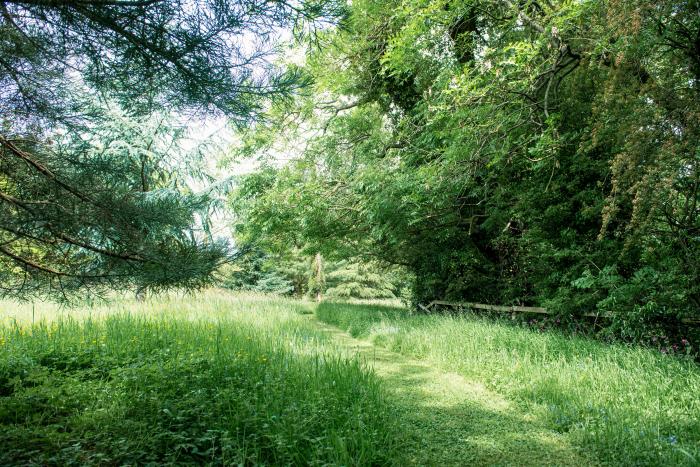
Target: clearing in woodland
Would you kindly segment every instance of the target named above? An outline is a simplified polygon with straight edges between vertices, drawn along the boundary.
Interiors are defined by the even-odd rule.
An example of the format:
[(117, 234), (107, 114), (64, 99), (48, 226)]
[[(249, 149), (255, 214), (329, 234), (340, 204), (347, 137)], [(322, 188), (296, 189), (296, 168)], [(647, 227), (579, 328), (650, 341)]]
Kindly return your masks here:
[(143, 301), (117, 300), (105, 305), (73, 309), (0, 303), (0, 465), (55, 464), (141, 464), (394, 465), (697, 465), (699, 457), (700, 370), (693, 361), (634, 347), (616, 346), (479, 319), (413, 315), (401, 308), (338, 303), (313, 303), (277, 297), (210, 291), (200, 295), (165, 297)]

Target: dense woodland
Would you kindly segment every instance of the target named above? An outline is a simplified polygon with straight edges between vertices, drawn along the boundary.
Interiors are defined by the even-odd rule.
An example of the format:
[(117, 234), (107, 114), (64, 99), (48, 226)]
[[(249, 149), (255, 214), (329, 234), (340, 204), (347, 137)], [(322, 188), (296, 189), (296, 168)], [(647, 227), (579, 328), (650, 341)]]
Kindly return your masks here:
[(352, 258), (402, 268), (410, 277), (413, 304), (443, 299), (488, 303), (544, 306), (566, 319), (597, 311), (617, 314), (606, 331), (627, 338), (647, 337), (660, 326), (679, 331), (680, 320), (697, 318), (700, 305), (700, 118), (700, 4), (696, 1), (450, 1), (438, 0), (368, 1), (354, 1), (336, 29), (320, 33), (300, 70), (313, 82), (288, 101), (271, 107), (267, 120), (245, 131), (243, 143), (235, 148), (236, 157), (259, 157), (260, 169), (242, 180), (230, 203), (238, 216), (237, 241), (277, 252), (298, 248), (334, 259)]
[[(637, 340), (661, 329), (681, 335), (700, 310), (700, 124), (700, 4), (696, 1), (591, 0), (582, 2), (486, 0), (298, 1), (161, 1), (55, 2), (19, 0), (0, 4), (0, 146), (0, 274), (3, 297), (45, 297), (63, 299), (125, 288), (143, 293), (177, 287), (198, 288), (218, 280), (226, 286), (300, 295), (351, 297), (400, 297), (415, 305), (437, 299), (544, 306), (560, 318), (572, 319), (590, 312), (615, 313), (605, 325), (610, 334)], [(233, 180), (213, 179), (209, 170), (218, 153), (205, 146), (186, 145), (188, 118), (227, 116), (239, 136), (222, 163), (257, 160), (256, 170)], [(230, 243), (211, 234), (210, 216), (214, 210), (229, 209), (234, 215), (234, 237)], [(269, 39), (283, 30), (291, 31), (285, 44)]]

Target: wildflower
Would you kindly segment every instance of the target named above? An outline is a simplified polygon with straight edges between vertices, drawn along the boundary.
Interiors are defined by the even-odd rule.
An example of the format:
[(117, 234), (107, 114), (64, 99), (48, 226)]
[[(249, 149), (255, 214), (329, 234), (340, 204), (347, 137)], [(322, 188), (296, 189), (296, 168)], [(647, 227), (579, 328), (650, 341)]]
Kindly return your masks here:
[(689, 345), (689, 341), (687, 339), (683, 338), (682, 340), (681, 338), (681, 344), (685, 346)]

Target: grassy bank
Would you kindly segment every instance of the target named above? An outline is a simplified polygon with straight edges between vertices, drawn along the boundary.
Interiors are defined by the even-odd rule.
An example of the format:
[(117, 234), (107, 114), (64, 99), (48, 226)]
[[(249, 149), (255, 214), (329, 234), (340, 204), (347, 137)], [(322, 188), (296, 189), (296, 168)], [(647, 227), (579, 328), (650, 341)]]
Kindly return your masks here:
[(446, 371), (454, 371), (471, 380), (479, 382), (521, 405), (534, 417), (611, 465), (699, 465), (700, 457), (700, 370), (695, 363), (666, 356), (652, 350), (616, 345), (608, 345), (582, 338), (571, 338), (552, 332), (537, 332), (483, 319), (440, 316), (415, 316), (400, 308), (324, 303), (317, 310), (318, 318), (395, 352), (425, 360)]
[(64, 310), (49, 306), (36, 307), (33, 314), (29, 305), (0, 304), (4, 323), (0, 327), (0, 464), (45, 464), (49, 465), (122, 464), (325, 464), (361, 465), (389, 463), (394, 456), (392, 420), (376, 377), (357, 361), (337, 356), (330, 341), (308, 319), (309, 306), (289, 300), (233, 296), (214, 292), (203, 295), (142, 302), (120, 301), (105, 307)]

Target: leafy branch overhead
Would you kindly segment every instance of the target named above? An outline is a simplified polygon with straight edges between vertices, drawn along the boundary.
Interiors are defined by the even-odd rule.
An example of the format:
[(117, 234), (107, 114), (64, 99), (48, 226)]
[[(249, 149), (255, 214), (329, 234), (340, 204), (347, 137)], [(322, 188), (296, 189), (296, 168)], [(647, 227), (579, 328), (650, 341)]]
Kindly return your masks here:
[(237, 125), (247, 125), (267, 102), (288, 96), (305, 82), (297, 71), (276, 69), (271, 61), (278, 49), (273, 38), (285, 27), (300, 36), (314, 33), (316, 25), (332, 21), (337, 11), (330, 3), (243, 0), (234, 2), (213, 0), (174, 1), (168, 0), (59, 1), (16, 0), (0, 2), (0, 295), (25, 297), (39, 294), (61, 298), (76, 290), (98, 292), (106, 287), (165, 288), (175, 286), (195, 287), (207, 283), (213, 270), (230, 255), (226, 245), (205, 232), (212, 199), (187, 187), (207, 183), (203, 162), (183, 147), (187, 133), (170, 114), (205, 116), (211, 114), (224, 115)]

